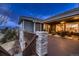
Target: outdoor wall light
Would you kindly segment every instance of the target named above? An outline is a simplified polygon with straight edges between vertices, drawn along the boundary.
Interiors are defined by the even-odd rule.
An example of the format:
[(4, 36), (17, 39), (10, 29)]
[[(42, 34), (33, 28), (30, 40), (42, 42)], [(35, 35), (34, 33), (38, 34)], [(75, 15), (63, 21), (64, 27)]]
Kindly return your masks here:
[(79, 17), (73, 17), (73, 19), (79, 19)]
[(66, 22), (63, 21), (59, 23), (61, 23), (62, 24)]

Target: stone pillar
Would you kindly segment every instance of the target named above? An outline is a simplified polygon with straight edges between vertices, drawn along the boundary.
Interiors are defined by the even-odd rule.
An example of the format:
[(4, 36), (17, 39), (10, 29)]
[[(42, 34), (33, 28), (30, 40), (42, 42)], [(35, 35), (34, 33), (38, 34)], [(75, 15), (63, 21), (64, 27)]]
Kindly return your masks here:
[(36, 34), (37, 36), (38, 34), (38, 38), (36, 40), (36, 52), (39, 56), (43, 56), (47, 54), (48, 52), (47, 53), (48, 46), (47, 48), (48, 42), (48, 33), (45, 31), (37, 31)]

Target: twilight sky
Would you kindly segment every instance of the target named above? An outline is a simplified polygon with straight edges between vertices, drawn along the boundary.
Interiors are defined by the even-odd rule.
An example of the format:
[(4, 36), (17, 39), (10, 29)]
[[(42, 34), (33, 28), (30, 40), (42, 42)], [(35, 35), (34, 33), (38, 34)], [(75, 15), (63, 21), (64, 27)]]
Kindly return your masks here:
[(34, 3), (13, 3), (15, 4), (11, 3), (13, 4), (0, 4), (0, 14), (7, 15), (8, 15), (9, 19), (14, 22), (18, 22), (19, 15), (20, 16), (29, 16), (36, 17), (41, 19), (45, 19), (51, 16), (53, 16), (57, 14), (61, 13), (73, 8), (77, 7), (77, 4), (71, 3), (38, 3), (40, 4), (36, 3), (38, 4)]

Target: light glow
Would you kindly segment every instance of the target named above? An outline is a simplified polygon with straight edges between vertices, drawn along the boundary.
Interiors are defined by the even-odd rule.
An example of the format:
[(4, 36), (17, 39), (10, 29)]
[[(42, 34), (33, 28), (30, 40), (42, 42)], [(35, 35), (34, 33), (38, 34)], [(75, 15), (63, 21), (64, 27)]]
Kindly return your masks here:
[(75, 17), (72, 19), (79, 19), (79, 17)]

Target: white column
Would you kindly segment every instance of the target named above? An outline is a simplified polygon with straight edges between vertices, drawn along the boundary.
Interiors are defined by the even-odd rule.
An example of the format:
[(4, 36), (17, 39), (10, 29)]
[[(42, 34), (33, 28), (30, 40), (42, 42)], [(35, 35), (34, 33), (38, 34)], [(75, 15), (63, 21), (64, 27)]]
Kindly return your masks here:
[(20, 26), (20, 30), (19, 28), (20, 34), (19, 32), (20, 38), (19, 39), (21, 50), (22, 52), (25, 48), (25, 44), (24, 35), (24, 21)]
[(35, 31), (36, 27), (36, 23), (34, 21), (34, 34), (36, 30)]

